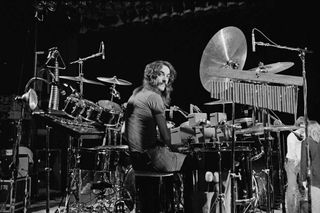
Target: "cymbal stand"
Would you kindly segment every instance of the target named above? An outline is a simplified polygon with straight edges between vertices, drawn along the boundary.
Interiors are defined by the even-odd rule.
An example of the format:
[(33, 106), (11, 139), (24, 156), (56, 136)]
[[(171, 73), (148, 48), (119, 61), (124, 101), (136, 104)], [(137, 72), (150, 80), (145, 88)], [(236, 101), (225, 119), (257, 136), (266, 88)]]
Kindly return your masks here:
[(113, 99), (116, 98), (120, 99), (120, 93), (114, 88), (116, 88), (116, 84), (115, 83), (111, 85), (113, 86), (110, 87), (111, 91), (110, 94), (111, 92), (111, 102), (113, 102)]
[(232, 106), (232, 142), (231, 146), (232, 160), (231, 179), (231, 213), (235, 213), (236, 211), (236, 199), (235, 192), (237, 191), (235, 187), (236, 187), (235, 181), (235, 177), (237, 177), (237, 175), (235, 173), (235, 141), (236, 139), (234, 123), (235, 117), (235, 104), (233, 101)]
[(221, 161), (222, 163), (221, 150), (221, 143), (217, 143), (218, 145), (218, 158), (219, 156), (218, 163), (218, 193), (218, 197), (217, 195), (215, 202), (214, 200), (214, 204), (217, 204), (219, 201), (219, 212), (222, 213), (222, 207), (224, 202), (225, 196), (224, 192), (223, 194), (222, 191), (222, 173), (222, 168)]
[(79, 71), (80, 83), (79, 88), (80, 86), (80, 97), (83, 97), (83, 80), (82, 78), (84, 77), (83, 70), (83, 62), (89, 59), (101, 56), (105, 55), (104, 54), (103, 50), (102, 52), (101, 49), (101, 44), (102, 44), (101, 42), (99, 52), (95, 54), (93, 54), (84, 58), (80, 58), (77, 60), (69, 63), (72, 64), (78, 63), (79, 67)]
[(22, 106), (21, 116), (17, 124), (17, 132), (16, 139), (13, 145), (12, 154), (12, 162), (10, 166), (12, 177), (13, 183), (11, 187), (11, 191), (12, 193), (9, 193), (13, 196), (11, 198), (10, 209), (10, 213), (14, 213), (16, 204), (15, 205), (15, 200), (17, 192), (17, 179), (18, 175), (19, 155), (19, 148), (21, 140), (22, 134), (22, 122), (24, 114), (24, 106)]
[[(266, 212), (268, 213), (272, 211), (273, 213), (273, 211), (271, 208), (271, 202), (273, 195), (271, 195), (271, 192), (273, 191), (270, 190), (272, 185), (270, 175), (272, 175), (273, 170), (272, 167), (272, 161), (271, 163), (272, 158), (272, 154), (273, 152), (271, 142), (272, 136), (271, 138), (270, 131), (268, 131), (264, 130), (264, 134), (265, 142), (267, 143), (266, 160), (266, 169), (262, 171), (266, 174), (267, 178), (267, 185), (266, 189), (267, 197), (267, 205)], [(265, 126), (267, 125), (265, 119), (266, 113), (267, 113), (265, 109), (263, 109), (262, 114), (262, 118), (263, 126)], [(270, 123), (270, 118), (268, 115), (268, 126)]]
[(284, 178), (284, 174), (285, 176), (283, 165), (284, 167), (284, 158), (283, 151), (284, 149), (282, 145), (282, 144), (285, 144), (280, 141), (284, 141), (283, 137), (282, 139), (279, 131), (275, 134), (277, 134), (278, 150), (279, 152), (279, 156), (278, 163), (279, 161), (278, 167), (279, 165), (278, 171), (278, 175), (280, 188), (280, 192), (282, 208), (282, 212), (284, 213), (286, 212), (285, 203), (285, 195), (283, 187), (285, 184), (283, 176)]
[(51, 169), (49, 163), (50, 165), (50, 134), (52, 127), (46, 126), (46, 169), (45, 167), (46, 173), (46, 179), (47, 183), (46, 190), (47, 195), (46, 204), (46, 213), (49, 213), (50, 211), (50, 175)]
[[(80, 148), (82, 142), (81, 138), (76, 139), (77, 144), (75, 148), (72, 143), (74, 138), (71, 136), (69, 136), (67, 152), (67, 181), (66, 192), (64, 208), (65, 212), (68, 213), (70, 212), (70, 199), (72, 194), (73, 194), (75, 198), (75, 203), (73, 204), (74, 208), (75, 206), (76, 212), (82, 212), (81, 210), (81, 206), (79, 201), (80, 199), (81, 177), (81, 171), (79, 168), (79, 162), (80, 158), (79, 153), (79, 146)], [(64, 211), (60, 210), (61, 202), (56, 212), (57, 213), (63, 212)], [(63, 199), (63, 197), (61, 201), (62, 203)]]
[[(273, 47), (281, 49), (284, 49), (292, 51), (297, 51), (302, 62), (302, 67), (303, 87), (303, 96), (304, 110), (305, 130), (305, 136), (307, 139), (308, 135), (308, 122), (307, 103), (307, 82), (305, 64), (305, 57), (306, 53), (313, 53), (313, 51), (306, 49), (308, 48), (301, 49), (303, 48), (295, 48), (284, 46), (278, 45), (274, 43), (273, 44), (261, 42), (254, 42), (254, 45), (264, 46)], [(312, 212), (311, 207), (311, 178), (310, 161), (310, 157), (309, 153), (310, 153), (308, 140), (307, 142), (306, 140), (306, 149), (307, 155), (306, 153), (307, 159), (307, 178), (308, 198), (308, 212)], [(254, 28), (256, 30), (260, 32), (258, 29)]]

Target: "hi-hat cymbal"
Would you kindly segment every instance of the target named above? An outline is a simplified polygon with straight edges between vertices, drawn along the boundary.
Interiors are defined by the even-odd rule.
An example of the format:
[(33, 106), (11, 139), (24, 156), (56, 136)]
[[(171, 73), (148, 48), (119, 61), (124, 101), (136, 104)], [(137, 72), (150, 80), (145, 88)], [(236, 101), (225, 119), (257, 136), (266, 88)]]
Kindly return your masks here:
[(86, 78), (79, 76), (74, 76), (76, 77), (70, 76), (59, 76), (60, 79), (64, 79), (69, 80), (80, 82), (82, 81), (84, 83), (94, 84), (99, 85), (103, 85), (104, 87), (104, 84), (96, 81), (86, 79)]
[(235, 27), (230, 26), (224, 28), (219, 31), (211, 38), (203, 52), (200, 64), (200, 76), (201, 82), (203, 86), (207, 91), (211, 92), (211, 83), (213, 80), (218, 81), (228, 81), (228, 78), (221, 78), (213, 75), (216, 70), (220, 70), (222, 68), (226, 68), (232, 70), (241, 70), (243, 69), (247, 54), (247, 44), (246, 39), (244, 35), (241, 30)]
[(103, 82), (114, 84), (121, 85), (132, 85), (132, 83), (128, 81), (121, 79), (119, 79), (115, 76), (111, 77), (113, 78), (99, 77), (97, 77), (97, 79)]
[(293, 66), (295, 64), (292, 62), (279, 62), (275, 63), (269, 64), (266, 65), (262, 64), (255, 68), (250, 69), (247, 71), (254, 71), (260, 73), (277, 73), (285, 70)]

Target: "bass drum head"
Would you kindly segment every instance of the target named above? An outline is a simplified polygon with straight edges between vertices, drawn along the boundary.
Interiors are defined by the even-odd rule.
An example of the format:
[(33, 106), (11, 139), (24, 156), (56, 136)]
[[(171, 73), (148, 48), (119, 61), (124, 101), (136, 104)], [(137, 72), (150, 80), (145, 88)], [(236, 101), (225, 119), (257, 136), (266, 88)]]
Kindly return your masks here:
[[(255, 207), (262, 210), (267, 210), (268, 198), (267, 196), (269, 192), (270, 195), (273, 194), (274, 189), (270, 182), (270, 186), (268, 191), (267, 189), (267, 175), (265, 172), (261, 172), (255, 173), (254, 171), (253, 180), (253, 192), (256, 199), (255, 203)], [(273, 196), (270, 196), (270, 207), (272, 207), (273, 203), (274, 203), (272, 199)]]

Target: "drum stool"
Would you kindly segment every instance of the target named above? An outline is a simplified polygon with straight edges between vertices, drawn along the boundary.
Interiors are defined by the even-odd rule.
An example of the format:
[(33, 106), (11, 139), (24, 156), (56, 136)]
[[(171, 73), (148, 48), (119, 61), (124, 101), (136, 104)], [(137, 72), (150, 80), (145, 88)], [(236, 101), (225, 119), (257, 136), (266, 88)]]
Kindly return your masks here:
[(135, 176), (136, 196), (135, 195), (136, 211), (138, 213), (175, 213), (174, 204), (173, 183), (173, 179), (174, 173), (157, 172), (143, 171), (134, 171)]

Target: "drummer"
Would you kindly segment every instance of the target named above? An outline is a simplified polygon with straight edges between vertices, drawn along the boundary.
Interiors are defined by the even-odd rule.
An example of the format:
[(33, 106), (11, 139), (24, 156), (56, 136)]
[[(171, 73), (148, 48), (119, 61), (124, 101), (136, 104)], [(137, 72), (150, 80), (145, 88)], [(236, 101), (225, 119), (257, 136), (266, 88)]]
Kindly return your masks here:
[[(173, 66), (167, 61), (158, 60), (147, 64), (144, 71), (143, 85), (134, 90), (132, 96), (128, 99), (125, 115), (125, 124), (124, 137), (127, 141), (129, 146), (132, 163), (134, 170), (169, 172), (182, 171), (186, 171), (192, 169), (193, 162), (191, 156), (190, 158), (184, 154), (180, 153), (174, 151), (174, 147), (171, 146), (171, 139), (170, 132), (167, 127), (167, 123), (165, 115), (165, 108), (170, 104), (170, 95), (172, 91), (172, 84), (176, 76), (176, 72)], [(157, 127), (159, 129), (160, 135), (158, 138)]]

